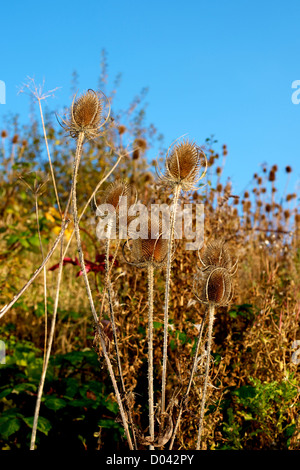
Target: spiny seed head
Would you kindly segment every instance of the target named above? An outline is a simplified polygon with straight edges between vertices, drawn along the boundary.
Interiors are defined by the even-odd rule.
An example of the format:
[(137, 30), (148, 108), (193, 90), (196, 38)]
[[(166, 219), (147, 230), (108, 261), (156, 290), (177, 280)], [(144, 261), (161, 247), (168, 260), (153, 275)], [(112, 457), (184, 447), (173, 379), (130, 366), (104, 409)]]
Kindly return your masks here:
[(134, 148), (133, 152), (132, 157), (134, 160), (138, 159), (140, 156), (140, 154), (145, 152), (147, 148), (147, 143), (145, 139), (141, 138), (136, 138), (134, 144)]
[[(162, 179), (163, 183), (173, 186), (178, 185), (185, 191), (195, 188), (195, 184), (205, 175), (207, 163), (205, 153), (194, 143), (186, 140), (181, 143), (176, 144), (166, 158), (165, 169), (165, 173)], [(205, 169), (199, 178), (200, 169), (205, 164)]]
[(232, 296), (232, 284), (231, 277), (227, 269), (213, 266), (211, 266), (204, 272), (204, 276), (201, 285), (200, 289), (198, 291), (198, 297), (201, 302), (207, 304), (211, 303), (217, 306), (227, 306)]
[(151, 220), (149, 216), (146, 224), (141, 224), (140, 237), (132, 240), (131, 255), (133, 262), (129, 262), (125, 256), (126, 261), (139, 267), (145, 267), (150, 264), (154, 267), (162, 267), (166, 264), (168, 249), (168, 240), (163, 234), (161, 223), (156, 223), (155, 219)]
[(125, 197), (130, 198), (132, 191), (131, 185), (125, 181), (121, 180), (118, 180), (108, 185), (103, 194), (101, 201), (102, 204), (108, 204), (113, 206), (116, 211), (118, 212), (121, 199), (121, 197)]
[(232, 268), (232, 260), (223, 240), (214, 240), (208, 244), (204, 252), (201, 256), (201, 262), (204, 268), (209, 266), (213, 266), (225, 268), (229, 270)]
[(62, 126), (73, 138), (77, 138), (82, 131), (87, 139), (93, 139), (99, 136), (102, 118), (103, 106), (102, 96), (93, 90), (89, 89), (87, 92), (75, 100), (75, 96), (70, 110), (68, 120), (63, 122)]
[(233, 266), (232, 260), (227, 248), (225, 248), (223, 240), (216, 240), (210, 243), (209, 243), (200, 259), (202, 265), (200, 269), (200, 273), (196, 276), (194, 283), (194, 291), (196, 296), (200, 302), (207, 304), (211, 303), (217, 306), (226, 306), (230, 301), (232, 297), (232, 283), (231, 279), (237, 269), (237, 260)]
[[(109, 184), (107, 188), (102, 192), (99, 206), (97, 205), (95, 197), (94, 197), (92, 205), (92, 210), (96, 211), (96, 215), (103, 219), (107, 219), (108, 224), (112, 225), (116, 224), (116, 227), (120, 227), (120, 224), (126, 224), (126, 226), (135, 218), (127, 214), (132, 200), (134, 187), (124, 180), (117, 180), (114, 182)], [(105, 215), (103, 215), (102, 209), (104, 209)], [(121, 210), (122, 203), (124, 208)], [(105, 207), (100, 207), (105, 204)]]
[(269, 178), (268, 178), (270, 182), (274, 182), (276, 179), (276, 175), (274, 170), (271, 170), (269, 174)]

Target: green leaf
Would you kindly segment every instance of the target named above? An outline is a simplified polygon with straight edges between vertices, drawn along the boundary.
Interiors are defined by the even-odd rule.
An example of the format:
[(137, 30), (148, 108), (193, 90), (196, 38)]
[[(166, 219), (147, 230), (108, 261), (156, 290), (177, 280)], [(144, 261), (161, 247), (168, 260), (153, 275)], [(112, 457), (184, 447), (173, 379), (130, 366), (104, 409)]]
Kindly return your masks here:
[(33, 391), (34, 393), (37, 389), (37, 387), (36, 385), (32, 383), (25, 382), (23, 383), (18, 384), (13, 388), (12, 392), (15, 393), (19, 393), (29, 391)]
[(65, 407), (67, 403), (66, 402), (65, 400), (57, 397), (48, 397), (50, 398), (46, 398), (44, 404), (50, 409), (56, 411), (61, 409)]
[[(47, 435), (50, 430), (52, 426), (49, 420), (40, 416), (38, 420), (38, 422), (37, 429), (44, 434)], [(33, 427), (33, 423), (34, 417), (23, 417), (23, 421), (31, 428)]]
[(0, 399), (1, 399), (7, 396), (12, 392), (12, 388), (8, 388), (6, 389), (1, 392), (0, 393)]
[(0, 434), (4, 440), (5, 439), (6, 439), (20, 429), (21, 424), (20, 420), (16, 417), (5, 417), (4, 420), (1, 420), (0, 425)]

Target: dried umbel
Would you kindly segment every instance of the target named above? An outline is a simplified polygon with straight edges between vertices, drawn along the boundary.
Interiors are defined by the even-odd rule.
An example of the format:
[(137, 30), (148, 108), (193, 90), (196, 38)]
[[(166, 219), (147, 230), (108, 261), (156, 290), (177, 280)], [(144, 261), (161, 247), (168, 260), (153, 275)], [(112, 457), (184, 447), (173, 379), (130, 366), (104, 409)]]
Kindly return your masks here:
[(74, 138), (78, 137), (80, 133), (84, 133), (85, 138), (89, 139), (93, 139), (99, 136), (101, 127), (102, 127), (107, 119), (103, 121), (102, 113), (103, 115), (103, 100), (99, 93), (98, 93), (90, 89), (87, 92), (75, 100), (76, 96), (75, 96), (70, 110), (68, 120), (62, 120), (63, 124), (60, 125)]
[[(186, 140), (181, 143), (176, 144), (171, 151), (167, 154), (165, 166), (165, 174), (159, 178), (165, 184), (172, 186), (180, 185), (182, 190), (187, 191), (195, 188), (196, 183), (205, 176), (207, 167), (207, 159), (202, 149), (194, 143)], [(202, 167), (205, 167), (201, 176), (199, 176)]]
[[(168, 239), (165, 237), (160, 222), (158, 224), (149, 217), (146, 224), (141, 224), (140, 237), (138, 238), (132, 239), (124, 244), (123, 249), (123, 254), (127, 263), (140, 267), (146, 267), (150, 265), (157, 268), (165, 265), (167, 259), (168, 247)], [(131, 257), (132, 261), (129, 261), (125, 253), (126, 244), (131, 253)]]

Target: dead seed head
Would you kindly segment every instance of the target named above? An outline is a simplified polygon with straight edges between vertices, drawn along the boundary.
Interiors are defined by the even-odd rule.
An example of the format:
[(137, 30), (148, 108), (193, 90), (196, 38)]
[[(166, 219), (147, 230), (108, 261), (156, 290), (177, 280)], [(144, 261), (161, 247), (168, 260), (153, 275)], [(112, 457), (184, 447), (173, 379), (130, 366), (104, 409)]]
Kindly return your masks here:
[(202, 303), (212, 303), (217, 306), (227, 306), (232, 296), (232, 283), (230, 275), (228, 271), (224, 268), (220, 268), (212, 266), (205, 271), (204, 278), (202, 282), (202, 288), (198, 291), (198, 295), (199, 299)]
[(140, 237), (131, 241), (131, 254), (132, 262), (128, 260), (123, 250), (124, 257), (127, 262), (138, 267), (146, 267), (150, 264), (154, 267), (163, 267), (166, 262), (168, 250), (168, 239), (163, 235), (161, 224), (157, 224), (149, 217), (146, 225), (141, 224)]
[(75, 100), (72, 104), (70, 111), (68, 120), (63, 122), (62, 126), (73, 138), (77, 138), (82, 131), (87, 139), (94, 139), (100, 135), (103, 107), (103, 101), (99, 94), (90, 89), (84, 94)]
[(200, 269), (200, 273), (196, 276), (194, 283), (194, 291), (196, 296), (200, 302), (205, 304), (212, 303), (217, 306), (227, 306), (232, 297), (232, 283), (231, 279), (237, 269), (237, 261), (233, 264), (230, 254), (224, 244), (224, 240), (216, 240), (210, 243), (209, 243), (200, 259), (202, 265)]
[(118, 211), (121, 197), (125, 197), (130, 198), (132, 191), (131, 185), (125, 181), (121, 180), (117, 180), (109, 185), (103, 193), (103, 195), (101, 201), (102, 204), (109, 204), (113, 206), (116, 211)]
[[(206, 157), (203, 151), (194, 143), (186, 140), (174, 146), (170, 154), (166, 158), (166, 168), (164, 176), (162, 177), (162, 181), (166, 184), (173, 186), (180, 185), (184, 191), (187, 191), (195, 188), (195, 184), (206, 174)], [(200, 170), (203, 165), (205, 168), (200, 178), (199, 176)]]
[(231, 270), (232, 266), (232, 261), (229, 252), (225, 246), (225, 242), (222, 240), (214, 240), (208, 244), (204, 252), (201, 256), (201, 263), (204, 268), (208, 266), (212, 266), (221, 267)]
[(276, 175), (274, 170), (271, 170), (269, 174), (269, 178), (268, 178), (270, 182), (272, 182), (276, 180)]
[(119, 135), (123, 135), (126, 131), (126, 127), (123, 125), (119, 125), (118, 128)]

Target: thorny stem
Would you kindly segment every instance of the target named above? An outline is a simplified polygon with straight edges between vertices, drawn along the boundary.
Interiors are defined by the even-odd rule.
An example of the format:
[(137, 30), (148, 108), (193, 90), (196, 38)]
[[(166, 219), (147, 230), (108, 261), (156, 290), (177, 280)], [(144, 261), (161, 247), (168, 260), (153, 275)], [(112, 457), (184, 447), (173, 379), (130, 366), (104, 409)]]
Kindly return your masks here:
[(135, 434), (130, 405), (126, 391), (125, 386), (122, 369), (120, 357), (120, 353), (118, 344), (118, 340), (116, 328), (114, 311), (112, 293), (112, 288), (110, 278), (110, 266), (109, 259), (110, 245), (111, 227), (109, 223), (108, 227), (106, 243), (105, 250), (105, 260), (106, 276), (105, 285), (107, 289), (111, 321), (114, 339), (117, 360), (118, 368), (122, 391), (126, 399), (127, 408), (128, 414), (129, 419), (133, 436), (135, 448), (137, 448), (136, 438)]
[(204, 415), (206, 398), (207, 390), (208, 380), (210, 365), (210, 361), (212, 338), (213, 325), (215, 312), (215, 307), (213, 303), (209, 303), (209, 320), (208, 327), (207, 350), (207, 358), (205, 376), (203, 389), (202, 396), (200, 414), (199, 424), (198, 435), (196, 450), (200, 450), (201, 438), (203, 426), (203, 419)]
[(170, 226), (170, 231), (168, 243), (168, 252), (167, 259), (166, 278), (165, 293), (164, 316), (164, 331), (163, 354), (162, 386), (161, 411), (161, 415), (162, 427), (163, 425), (163, 419), (165, 411), (165, 405), (166, 383), (167, 361), (168, 334), (168, 319), (169, 297), (170, 284), (171, 264), (172, 255), (173, 249), (173, 245), (174, 231), (176, 215), (177, 205), (181, 188), (181, 186), (177, 185), (174, 195), (173, 206), (173, 210), (171, 215)]
[(76, 154), (75, 154), (73, 175), (72, 188), (72, 203), (74, 224), (74, 228), (77, 244), (78, 254), (80, 262), (91, 310), (99, 336), (101, 346), (112, 382), (119, 407), (125, 432), (127, 437), (130, 450), (133, 450), (133, 446), (127, 423), (127, 418), (123, 406), (112, 365), (108, 355), (104, 339), (102, 334), (102, 330), (100, 326), (95, 308), (88, 277), (86, 271), (80, 236), (79, 223), (77, 209), (77, 200), (76, 189), (78, 172), (84, 137), (84, 132), (80, 132), (77, 139)]
[(203, 331), (205, 321), (206, 317), (206, 313), (205, 313), (200, 326), (199, 333), (197, 340), (196, 348), (193, 361), (190, 377), (186, 392), (181, 401), (180, 407), (177, 419), (173, 433), (171, 441), (169, 446), (169, 450), (172, 450), (177, 431), (179, 426), (183, 410), (186, 405), (188, 397), (191, 387), (195, 373), (196, 373), (198, 360), (199, 350), (201, 342)]
[[(155, 441), (154, 440), (154, 408), (153, 385), (153, 278), (153, 266), (150, 262), (148, 265), (148, 389), (149, 411), (149, 431), (151, 442)], [(148, 450), (154, 450), (154, 446), (150, 445)]]

